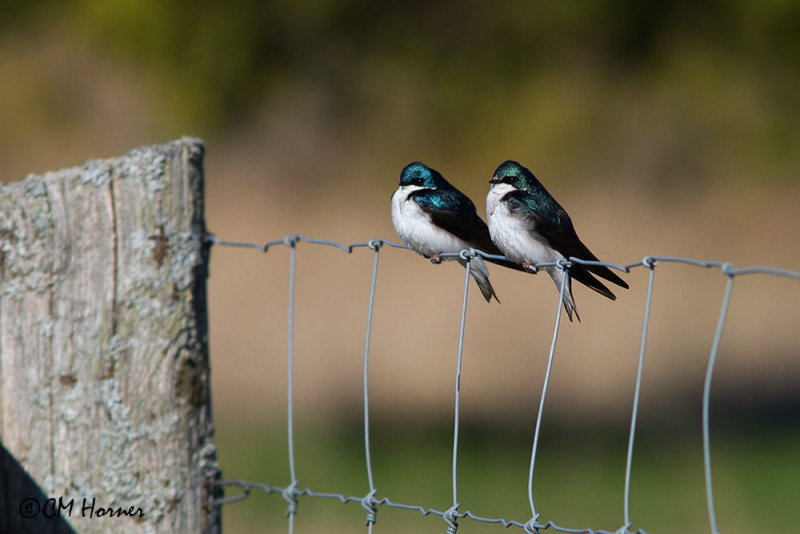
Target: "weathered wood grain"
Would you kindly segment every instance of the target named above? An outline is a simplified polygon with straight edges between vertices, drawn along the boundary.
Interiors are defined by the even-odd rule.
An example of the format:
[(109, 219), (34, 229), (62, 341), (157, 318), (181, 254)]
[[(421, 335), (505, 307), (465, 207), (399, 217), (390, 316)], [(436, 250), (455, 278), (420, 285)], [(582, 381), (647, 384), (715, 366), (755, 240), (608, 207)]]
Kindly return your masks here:
[[(207, 253), (203, 212), (203, 144), (198, 140), (185, 138), (168, 144), (138, 148), (120, 158), (95, 161), (0, 186), (0, 440), (5, 450), (0, 477), (0, 532), (118, 532), (211, 532), (218, 528), (218, 519), (207, 505), (212, 491), (207, 482), (218, 475), (210, 406), (206, 298)], [(25, 517), (19, 504), (28, 497), (74, 500), (73, 511), (61, 510), (62, 521)], [(133, 508), (135, 517), (88, 517), (83, 499), (97, 508)]]

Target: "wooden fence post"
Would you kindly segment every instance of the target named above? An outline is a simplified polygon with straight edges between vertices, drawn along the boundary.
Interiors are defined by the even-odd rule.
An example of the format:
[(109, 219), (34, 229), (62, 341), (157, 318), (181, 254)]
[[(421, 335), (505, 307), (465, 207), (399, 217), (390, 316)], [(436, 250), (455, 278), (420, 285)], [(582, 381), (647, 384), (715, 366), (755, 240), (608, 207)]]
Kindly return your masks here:
[(86, 162), (80, 166), (0, 185), (0, 533), (94, 532), (219, 532), (219, 515), (207, 505), (216, 491), (208, 482), (218, 478), (211, 414), (206, 305), (207, 249), (203, 211), (203, 143), (186, 137), (168, 144), (138, 148), (119, 158)]

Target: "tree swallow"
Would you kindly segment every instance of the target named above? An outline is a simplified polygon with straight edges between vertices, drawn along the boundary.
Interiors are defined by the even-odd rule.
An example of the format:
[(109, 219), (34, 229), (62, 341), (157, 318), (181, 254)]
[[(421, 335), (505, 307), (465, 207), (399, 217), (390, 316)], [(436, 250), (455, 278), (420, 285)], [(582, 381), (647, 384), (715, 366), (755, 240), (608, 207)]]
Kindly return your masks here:
[[(490, 181), (491, 187), (487, 197), (487, 216), (489, 232), (493, 241), (506, 257), (527, 269), (536, 263), (549, 263), (572, 257), (588, 261), (598, 261), (597, 257), (581, 242), (567, 213), (536, 178), (530, 170), (514, 161), (506, 161), (498, 167)], [(564, 306), (571, 322), (573, 311), (576, 318), (580, 321), (572, 294), (571, 283), (573, 278), (612, 300), (617, 297), (602, 283), (594, 277), (592, 273), (626, 289), (629, 285), (605, 266), (581, 265), (573, 262), (569, 270), (569, 284), (565, 287)], [(560, 290), (564, 272), (557, 267), (544, 267)]]
[[(419, 162), (412, 162), (402, 170), (398, 188), (392, 196), (392, 221), (401, 240), (412, 249), (435, 263), (441, 263), (439, 255), (443, 253), (457, 253), (465, 249), (478, 249), (489, 254), (503, 256), (502, 252), (492, 242), (487, 226), (477, 214), (475, 206), (471, 200), (448, 182), (440, 173)], [(487, 302), (493, 297), (499, 301), (488, 278), (489, 272), (482, 258), (477, 256), (471, 260), (470, 271)], [(517, 264), (501, 260), (494, 262), (514, 268), (518, 268)], [(463, 266), (467, 262), (460, 258), (446, 258), (458, 260)]]

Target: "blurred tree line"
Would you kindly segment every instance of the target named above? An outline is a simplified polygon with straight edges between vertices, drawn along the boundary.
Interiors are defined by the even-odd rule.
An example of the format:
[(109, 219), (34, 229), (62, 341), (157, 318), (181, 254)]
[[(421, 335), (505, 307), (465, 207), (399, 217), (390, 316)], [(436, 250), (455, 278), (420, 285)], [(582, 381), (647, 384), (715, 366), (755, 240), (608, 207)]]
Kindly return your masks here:
[[(429, 138), (452, 139), (461, 147), (480, 144), (476, 129), (506, 140), (512, 148), (536, 117), (547, 130), (526, 135), (528, 143), (538, 142), (551, 149), (607, 136), (607, 131), (628, 120), (631, 129), (647, 128), (634, 119), (645, 110), (663, 110), (654, 117), (678, 122), (677, 130), (654, 142), (669, 146), (673, 138), (688, 137), (687, 144), (703, 145), (703, 136), (720, 138), (733, 151), (764, 160), (795, 160), (800, 110), (800, 3), (792, 0), (723, 0), (656, 2), (630, 0), (543, 2), (524, 0), (485, 2), (473, 0), (378, 2), (367, 0), (241, 1), (225, 3), (209, 0), (78, 0), (74, 2), (7, 0), (0, 26), (5, 33), (27, 34), (46, 24), (58, 25), (116, 57), (155, 72), (175, 120), (201, 134), (233, 127), (265, 103), (309, 87), (323, 97), (325, 113), (338, 125), (369, 124), (392, 107), (391, 116), (400, 116), (411, 106), (424, 118), (421, 128)], [(546, 116), (553, 106), (563, 106), (558, 118)], [(680, 150), (666, 160), (692, 159)], [(520, 107), (520, 102), (540, 101), (539, 106)], [(560, 100), (565, 92), (571, 95), (566, 103)]]
[[(737, 69), (755, 69), (765, 78), (781, 78), (795, 86), (800, 76), (800, 3), (790, 0), (765, 0), (644, 2), (633, 0), (542, 2), (519, 0), (492, 3), (473, 0), (375, 2), (368, 0), (310, 0), (286, 2), (251, 0), (223, 3), (212, 0), (79, 0), (75, 2), (11, 0), (0, 23), (7, 29), (39, 24), (42, 20), (63, 18), (90, 37), (130, 59), (150, 64), (173, 77), (170, 81), (190, 88), (197, 101), (186, 106), (204, 110), (195, 117), (200, 121), (234, 120), (284, 79), (301, 76), (323, 85), (345, 104), (361, 97), (365, 76), (377, 62), (425, 79), (452, 79), (452, 84), (430, 84), (444, 103), (452, 97), (447, 88), (472, 83), (499, 91), (554, 65), (570, 63), (577, 54), (604, 71), (609, 78), (639, 76), (658, 68), (673, 47), (681, 47), (685, 54), (698, 54)], [(774, 96), (788, 98), (797, 106), (797, 94)]]

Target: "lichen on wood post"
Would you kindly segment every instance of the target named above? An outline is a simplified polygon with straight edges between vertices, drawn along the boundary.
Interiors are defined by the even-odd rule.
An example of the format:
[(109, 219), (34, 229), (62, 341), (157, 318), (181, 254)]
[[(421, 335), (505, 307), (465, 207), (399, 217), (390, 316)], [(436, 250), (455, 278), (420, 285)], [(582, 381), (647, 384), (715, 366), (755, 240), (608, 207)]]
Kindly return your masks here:
[[(216, 491), (209, 482), (218, 477), (211, 414), (206, 301), (207, 249), (203, 209), (202, 141), (186, 138), (167, 144), (138, 148), (117, 159), (89, 161), (83, 165), (0, 185), (0, 465), (0, 532), (214, 532), (220, 527), (217, 512), (207, 505)], [(45, 518), (44, 507), (32, 517), (21, 508), (26, 497), (73, 504), (71, 511), (60, 508), (61, 520)], [(131, 510), (131, 514), (97, 516), (97, 509)]]

